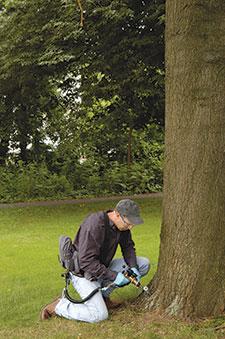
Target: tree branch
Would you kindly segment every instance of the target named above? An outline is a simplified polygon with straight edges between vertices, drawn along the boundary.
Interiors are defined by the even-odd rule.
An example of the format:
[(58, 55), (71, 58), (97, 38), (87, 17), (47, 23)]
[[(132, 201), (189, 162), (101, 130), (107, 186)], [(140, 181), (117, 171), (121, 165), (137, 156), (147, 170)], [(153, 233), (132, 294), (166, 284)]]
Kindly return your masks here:
[(81, 0), (77, 0), (77, 3), (79, 7), (81, 13), (80, 16), (80, 26), (83, 27), (84, 25), (84, 13), (83, 8), (81, 2)]

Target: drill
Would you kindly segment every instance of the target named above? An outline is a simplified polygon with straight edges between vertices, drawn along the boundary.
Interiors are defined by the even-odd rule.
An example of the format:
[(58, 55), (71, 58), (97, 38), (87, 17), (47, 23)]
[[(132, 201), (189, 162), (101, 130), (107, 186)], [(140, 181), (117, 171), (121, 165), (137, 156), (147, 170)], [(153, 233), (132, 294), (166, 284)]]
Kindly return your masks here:
[[(131, 270), (132, 269), (128, 267), (126, 270), (122, 271), (122, 272), (127, 279), (138, 288), (140, 288), (144, 291), (146, 292), (148, 291), (148, 287), (146, 286), (142, 286), (140, 282), (137, 279), (137, 275)], [(125, 265), (124, 267), (126, 267)]]

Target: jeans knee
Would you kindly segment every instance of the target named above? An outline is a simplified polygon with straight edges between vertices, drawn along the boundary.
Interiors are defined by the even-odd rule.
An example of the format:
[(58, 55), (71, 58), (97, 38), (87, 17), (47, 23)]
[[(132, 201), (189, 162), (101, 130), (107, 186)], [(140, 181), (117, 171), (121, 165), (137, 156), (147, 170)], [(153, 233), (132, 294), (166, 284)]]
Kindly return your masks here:
[(148, 258), (144, 257), (138, 257), (138, 265), (141, 276), (143, 276), (147, 274), (149, 272), (150, 268), (150, 262)]

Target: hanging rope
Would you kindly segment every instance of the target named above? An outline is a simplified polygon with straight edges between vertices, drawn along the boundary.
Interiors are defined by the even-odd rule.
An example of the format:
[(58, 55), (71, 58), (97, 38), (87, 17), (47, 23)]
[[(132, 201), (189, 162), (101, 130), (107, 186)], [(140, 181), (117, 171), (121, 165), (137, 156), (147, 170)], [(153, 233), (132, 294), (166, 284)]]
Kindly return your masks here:
[(80, 11), (80, 26), (83, 27), (84, 25), (84, 13), (83, 8), (81, 2), (81, 0), (77, 0), (77, 3), (79, 7)]

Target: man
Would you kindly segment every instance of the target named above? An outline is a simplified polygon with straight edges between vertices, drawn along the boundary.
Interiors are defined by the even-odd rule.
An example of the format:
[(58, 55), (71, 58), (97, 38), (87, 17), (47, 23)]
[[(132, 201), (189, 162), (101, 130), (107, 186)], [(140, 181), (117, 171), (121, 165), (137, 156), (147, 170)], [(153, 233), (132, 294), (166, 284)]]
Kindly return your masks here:
[[(59, 298), (44, 308), (41, 313), (41, 319), (46, 319), (56, 315), (69, 319), (95, 323), (107, 319), (108, 315), (108, 308), (113, 305), (109, 298), (110, 293), (117, 287), (122, 287), (129, 284), (129, 280), (122, 273), (124, 265), (128, 265), (137, 276), (138, 282), (142, 276), (147, 274), (150, 267), (148, 258), (136, 257), (134, 243), (131, 236), (131, 229), (136, 225), (143, 223), (140, 215), (139, 208), (135, 202), (129, 199), (124, 199), (119, 201), (114, 210), (110, 210), (106, 212), (100, 212), (94, 213), (87, 217), (81, 225), (75, 238), (74, 243), (75, 248), (78, 253), (79, 271), (77, 275), (71, 274), (71, 279), (73, 286), (79, 294), (82, 299), (86, 297), (96, 288), (111, 285), (108, 289), (101, 290), (83, 304), (75, 304), (71, 302), (65, 297)], [(112, 259), (119, 243), (124, 258), (119, 259)], [(108, 222), (108, 228), (106, 233), (105, 227)]]

